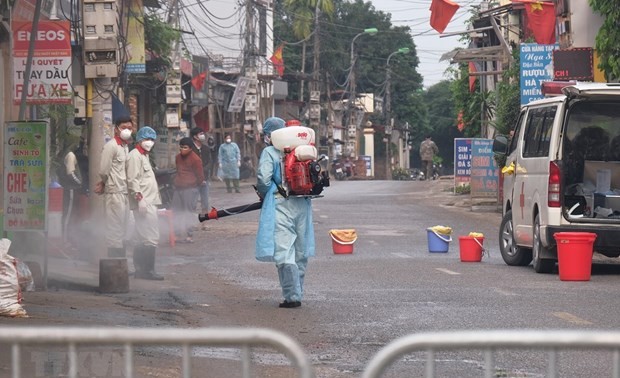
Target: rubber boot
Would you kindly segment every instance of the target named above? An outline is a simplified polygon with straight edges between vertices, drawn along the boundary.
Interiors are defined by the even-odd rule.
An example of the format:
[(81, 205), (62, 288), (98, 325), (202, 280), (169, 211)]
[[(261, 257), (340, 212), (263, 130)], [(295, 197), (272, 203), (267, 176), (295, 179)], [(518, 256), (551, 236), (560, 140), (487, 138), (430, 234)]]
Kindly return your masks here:
[(144, 251), (145, 245), (137, 245), (134, 247), (133, 258), (133, 262), (135, 271), (134, 276), (136, 278), (144, 278), (147, 274), (144, 259)]
[(301, 290), (299, 278), (299, 271), (297, 265), (293, 264), (283, 264), (278, 267), (278, 273), (283, 296), (285, 300), (279, 307), (297, 307), (301, 306)]
[(125, 250), (125, 248), (113, 248), (109, 247), (108, 250), (108, 257), (113, 258), (122, 258), (126, 257)]
[(239, 180), (240, 179), (233, 179), (233, 185), (236, 193), (240, 193)]
[(144, 256), (144, 262), (145, 274), (142, 278), (150, 280), (164, 280), (164, 276), (158, 275), (155, 271), (155, 262), (156, 246), (143, 246)]

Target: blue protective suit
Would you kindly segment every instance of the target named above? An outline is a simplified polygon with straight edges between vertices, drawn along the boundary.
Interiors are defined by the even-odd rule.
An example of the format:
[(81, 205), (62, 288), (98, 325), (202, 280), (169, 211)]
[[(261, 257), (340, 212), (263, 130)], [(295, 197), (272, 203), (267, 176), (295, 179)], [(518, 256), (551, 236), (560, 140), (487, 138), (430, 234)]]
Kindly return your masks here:
[(282, 153), (270, 145), (264, 149), (261, 155), (257, 171), (257, 189), (263, 201), (260, 214), (256, 245), (256, 257), (258, 261), (275, 262), (278, 272), (283, 298), (288, 302), (301, 302), (303, 295), (304, 279), (307, 266), (308, 258), (315, 255), (315, 245), (311, 203), (310, 198), (298, 197), (292, 197), (284, 198), (278, 193), (276, 185), (282, 184), (281, 168)]
[(218, 152), (218, 161), (223, 175), (222, 179), (239, 179), (239, 168), (241, 160), (241, 156), (239, 148), (237, 144), (233, 142), (220, 145)]

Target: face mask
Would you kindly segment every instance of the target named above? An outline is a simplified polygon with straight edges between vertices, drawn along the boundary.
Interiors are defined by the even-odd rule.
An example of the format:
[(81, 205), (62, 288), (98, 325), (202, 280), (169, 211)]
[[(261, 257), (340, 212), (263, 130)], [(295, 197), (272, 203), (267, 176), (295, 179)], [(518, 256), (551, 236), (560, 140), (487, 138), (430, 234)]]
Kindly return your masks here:
[(201, 142), (204, 142), (206, 140), (206, 136), (204, 134), (200, 134), (199, 133), (198, 138)]
[(231, 139), (226, 139), (225, 142), (227, 143), (231, 143)]
[(120, 133), (120, 138), (125, 141), (129, 140), (131, 138), (132, 132), (131, 130), (127, 129), (122, 129)]
[(141, 145), (144, 150), (149, 151), (151, 150), (155, 143), (154, 141), (148, 140), (144, 140)]
[(267, 145), (269, 145), (271, 141), (270, 136), (268, 135), (264, 135), (264, 143)]

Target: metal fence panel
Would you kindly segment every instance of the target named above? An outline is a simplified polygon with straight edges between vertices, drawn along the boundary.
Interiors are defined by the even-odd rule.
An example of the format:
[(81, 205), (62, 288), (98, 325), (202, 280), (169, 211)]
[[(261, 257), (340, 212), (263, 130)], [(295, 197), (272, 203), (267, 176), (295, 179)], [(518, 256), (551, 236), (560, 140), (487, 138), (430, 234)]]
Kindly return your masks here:
[(620, 332), (604, 331), (576, 331), (568, 330), (548, 331), (526, 330), (496, 330), (494, 331), (470, 331), (429, 333), (413, 334), (394, 340), (380, 350), (370, 361), (363, 374), (362, 378), (374, 378), (382, 376), (386, 369), (399, 358), (409, 353), (426, 351), (426, 377), (431, 378), (435, 377), (435, 355), (436, 351), (455, 350), (483, 350), (485, 358), (485, 377), (494, 377), (494, 351), (501, 349), (544, 349), (549, 351), (547, 377), (557, 377), (557, 353), (562, 350), (569, 350), (585, 348), (592, 349), (605, 349), (613, 352), (612, 367), (612, 377), (620, 378)]
[(256, 328), (209, 328), (187, 329), (163, 328), (100, 328), (60, 327), (0, 327), (0, 344), (10, 344), (11, 348), (12, 378), (21, 378), (22, 347), (26, 346), (47, 345), (66, 345), (68, 349), (69, 371), (68, 376), (74, 378), (78, 376), (78, 357), (79, 348), (85, 346), (123, 346), (125, 377), (134, 377), (133, 355), (135, 346), (180, 346), (182, 350), (182, 367), (183, 377), (191, 377), (191, 368), (192, 348), (198, 346), (221, 347), (238, 347), (241, 351), (241, 360), (243, 377), (250, 377), (250, 369), (253, 347), (270, 347), (286, 356), (298, 372), (300, 378), (313, 378), (314, 374), (310, 361), (299, 344), (288, 336), (275, 330)]

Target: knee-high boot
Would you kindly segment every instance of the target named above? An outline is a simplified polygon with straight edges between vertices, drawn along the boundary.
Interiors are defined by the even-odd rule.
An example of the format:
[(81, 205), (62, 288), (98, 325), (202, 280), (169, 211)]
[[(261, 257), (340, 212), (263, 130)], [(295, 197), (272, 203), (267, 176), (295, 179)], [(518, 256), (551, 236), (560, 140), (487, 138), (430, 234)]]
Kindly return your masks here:
[(113, 258), (122, 258), (126, 257), (125, 250), (125, 248), (123, 247), (119, 248), (115, 248), (109, 247), (107, 251), (108, 253), (108, 257)]
[(144, 260), (145, 274), (142, 278), (150, 280), (164, 280), (164, 276), (158, 275), (155, 271), (155, 264), (156, 246), (144, 246)]
[(134, 276), (136, 278), (144, 278), (146, 271), (144, 259), (144, 251), (145, 245), (137, 245), (134, 247), (133, 258), (133, 262), (135, 271)]
[(297, 265), (293, 264), (283, 264), (278, 266), (278, 271), (280, 283), (282, 290), (282, 294), (285, 301), (290, 303), (297, 302), (301, 302), (301, 290), (299, 278), (299, 271)]

